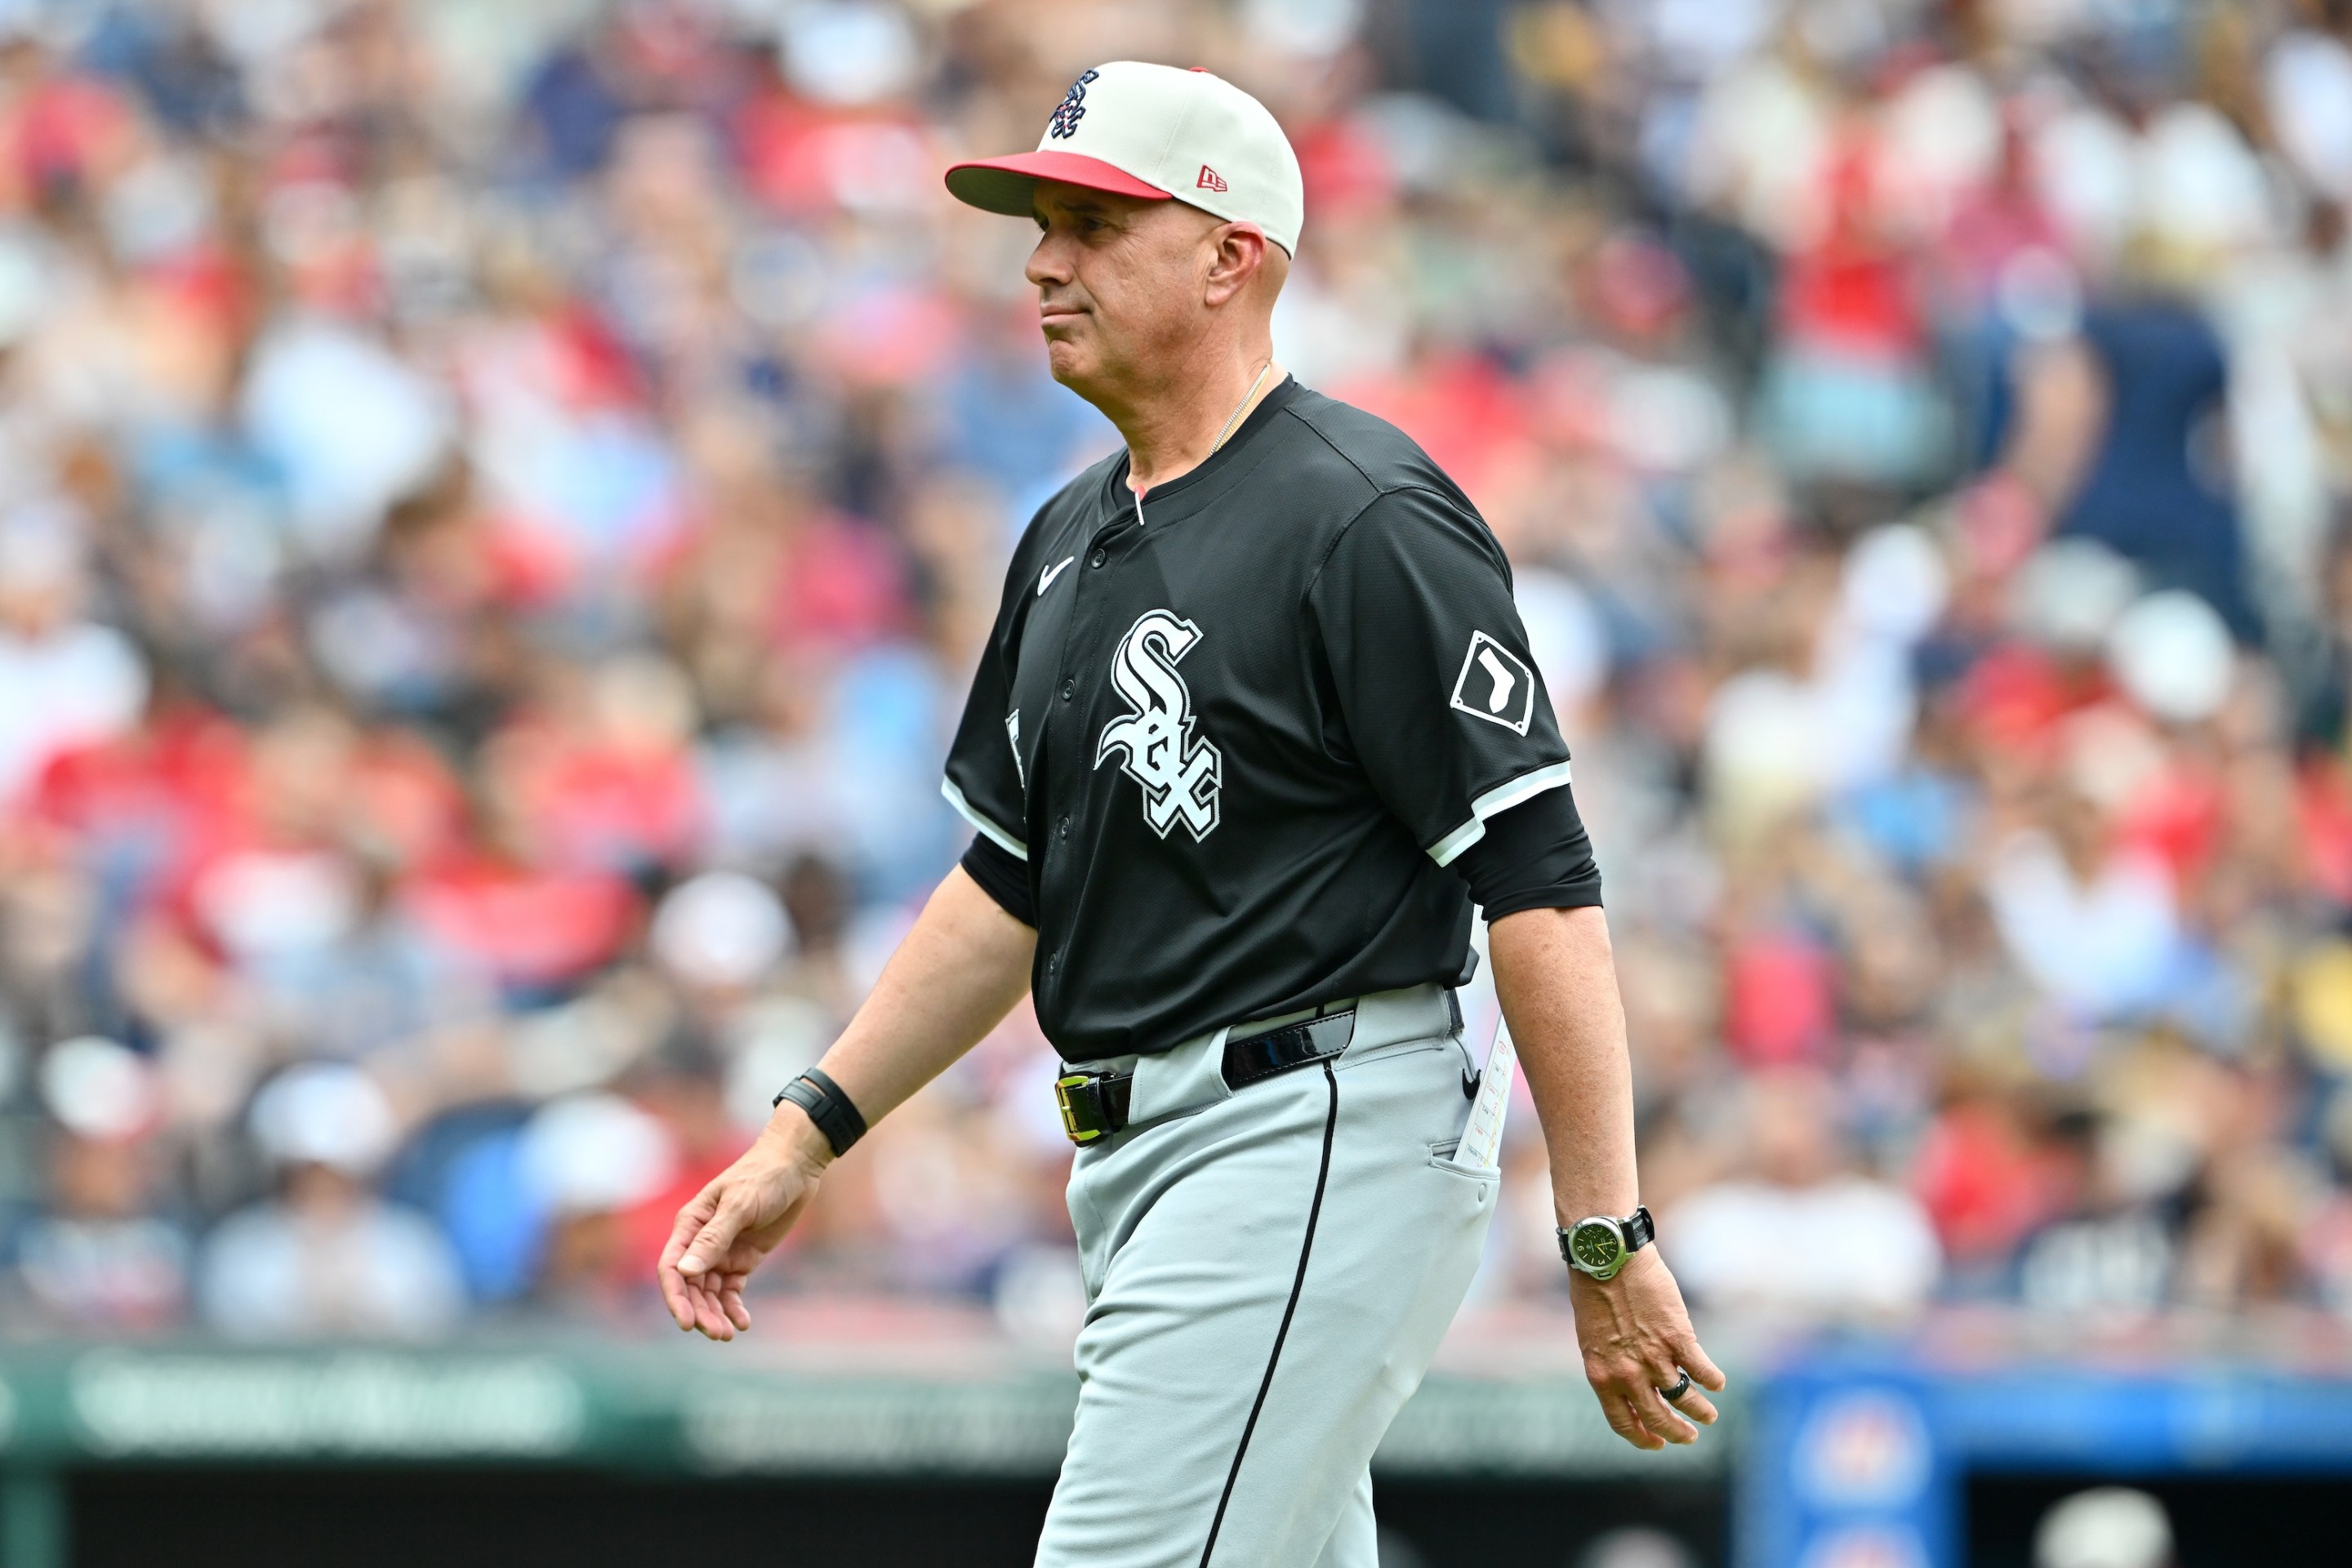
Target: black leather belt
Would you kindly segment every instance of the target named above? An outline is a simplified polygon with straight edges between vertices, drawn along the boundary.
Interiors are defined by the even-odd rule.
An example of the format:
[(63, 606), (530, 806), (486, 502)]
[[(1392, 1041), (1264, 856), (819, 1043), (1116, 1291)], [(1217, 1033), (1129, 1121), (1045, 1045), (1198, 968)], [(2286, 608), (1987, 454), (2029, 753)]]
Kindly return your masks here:
[[(1355, 1021), (1355, 1007), (1349, 1007), (1225, 1044), (1222, 1066), (1223, 1081), (1231, 1090), (1341, 1054), (1351, 1041)], [(1133, 1081), (1132, 1072), (1073, 1072), (1055, 1079), (1055, 1089), (1066, 1132), (1074, 1143), (1083, 1146), (1122, 1131), (1128, 1124)]]

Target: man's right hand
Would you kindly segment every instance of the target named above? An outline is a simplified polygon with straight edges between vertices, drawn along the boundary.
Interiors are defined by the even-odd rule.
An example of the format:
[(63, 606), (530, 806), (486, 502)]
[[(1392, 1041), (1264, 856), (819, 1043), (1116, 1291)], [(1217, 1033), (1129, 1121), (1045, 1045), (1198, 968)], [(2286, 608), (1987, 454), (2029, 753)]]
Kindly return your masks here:
[(708, 1338), (724, 1342), (751, 1328), (751, 1320), (741, 1294), (751, 1273), (786, 1236), (814, 1194), (832, 1151), (797, 1106), (785, 1105), (753, 1146), (681, 1209), (657, 1267), (657, 1279), (666, 1305), (681, 1331), (699, 1331)]
[[(942, 881), (854, 1018), (820, 1063), (873, 1125), (955, 1061), (1000, 1022), (1026, 991), (1035, 952), (1035, 931), (1008, 912), (959, 865)], [(724, 1342), (751, 1326), (741, 1292), (750, 1274), (786, 1236), (812, 1198), (834, 1149), (797, 1104), (780, 1104), (756, 1144), (681, 1209), (656, 1269), (665, 1302), (677, 1326)]]

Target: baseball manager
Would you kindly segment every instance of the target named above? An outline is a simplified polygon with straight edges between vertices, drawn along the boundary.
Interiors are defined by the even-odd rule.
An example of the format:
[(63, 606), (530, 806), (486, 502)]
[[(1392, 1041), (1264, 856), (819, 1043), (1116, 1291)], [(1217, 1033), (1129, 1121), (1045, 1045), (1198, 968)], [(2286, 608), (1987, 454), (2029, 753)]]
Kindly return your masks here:
[(1639, 1448), (1694, 1441), (1724, 1380), (1697, 1342), (1636, 1193), (1629, 1063), (1596, 868), (1570, 790), (1570, 763), (1512, 600), (1507, 561), (1466, 497), (1409, 438), (1382, 421), (1301, 386), (1274, 363), (1269, 323), (1304, 218), (1300, 172), (1283, 132), (1258, 101), (1210, 73), (1117, 61), (1084, 73), (1052, 115), (1036, 152), (951, 168), (954, 196), (1038, 225), (1029, 263), (1054, 375), (1104, 411), (1127, 443), (1047, 502), (1022, 537), (946, 768), (945, 795), (978, 830), (838, 1042), (784, 1092), (757, 1144), (682, 1211), (658, 1271), (675, 1321), (721, 1341), (749, 1328), (744, 1281), (804, 1209), (831, 1159), (992, 1028), (1026, 990), (1066, 1072), (1051, 1086), (1077, 1151), (1068, 1193), (1090, 1306), (1075, 1353), (1083, 1391), (1036, 1562), (1088, 1568), (1373, 1568), (1370, 1458), (1466, 1292), (1497, 1197), (1496, 1170), (1455, 1156), (1477, 1081), (1453, 990), (1469, 977), (1474, 903), (1485, 913), (1496, 987), (1545, 1133), (1584, 1364), (1612, 1427)]

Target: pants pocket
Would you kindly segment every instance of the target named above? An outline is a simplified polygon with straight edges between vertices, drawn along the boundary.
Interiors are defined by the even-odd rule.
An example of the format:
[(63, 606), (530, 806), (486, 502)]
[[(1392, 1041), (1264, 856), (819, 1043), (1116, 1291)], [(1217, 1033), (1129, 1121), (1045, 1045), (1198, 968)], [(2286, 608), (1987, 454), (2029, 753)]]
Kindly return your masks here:
[(1454, 1157), (1458, 1148), (1458, 1139), (1430, 1145), (1427, 1163), (1432, 1168), (1458, 1178), (1484, 1183), (1498, 1183), (1500, 1173), (1498, 1167), (1467, 1165), (1460, 1163)]

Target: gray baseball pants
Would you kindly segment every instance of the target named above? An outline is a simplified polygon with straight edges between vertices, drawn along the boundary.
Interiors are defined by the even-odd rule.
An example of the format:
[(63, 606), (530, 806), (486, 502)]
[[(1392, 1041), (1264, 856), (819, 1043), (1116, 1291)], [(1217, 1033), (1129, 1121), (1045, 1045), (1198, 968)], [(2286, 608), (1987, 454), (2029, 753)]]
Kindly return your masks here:
[(1370, 1459), (1391, 1422), (1420, 1382), (1472, 1279), (1499, 1191), (1497, 1173), (1449, 1163), (1468, 1113), (1471, 1062), (1445, 992), (1427, 985), (1360, 998), (1350, 1044), (1341, 1056), (1230, 1090), (1221, 1073), (1226, 1030), (1198, 1037), (1164, 1055), (1135, 1058), (1129, 1127), (1078, 1152), (1068, 1192), (1090, 1305), (1075, 1352), (1081, 1387), (1076, 1423), (1034, 1562), (1045, 1568), (1377, 1568)]

